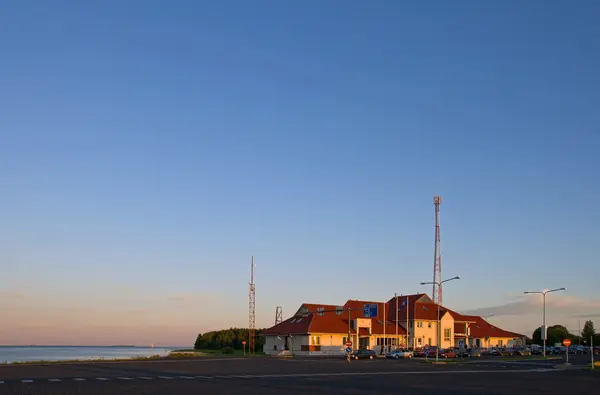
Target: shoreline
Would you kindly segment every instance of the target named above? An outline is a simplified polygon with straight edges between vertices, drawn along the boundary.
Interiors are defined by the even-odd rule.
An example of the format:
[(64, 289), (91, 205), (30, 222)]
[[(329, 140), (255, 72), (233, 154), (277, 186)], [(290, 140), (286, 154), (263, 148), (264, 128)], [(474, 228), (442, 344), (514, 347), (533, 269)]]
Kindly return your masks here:
[(203, 359), (219, 357), (226, 358), (231, 358), (248, 357), (243, 355), (212, 352), (206, 352), (202, 350), (192, 351), (194, 350), (175, 350), (166, 355), (157, 354), (148, 356), (137, 356), (113, 358), (100, 358), (84, 359), (62, 360), (44, 360), (26, 361), (0, 362), (0, 368), (10, 366), (35, 366), (58, 365), (80, 364), (91, 363), (112, 363), (135, 362), (143, 362), (188, 360)]

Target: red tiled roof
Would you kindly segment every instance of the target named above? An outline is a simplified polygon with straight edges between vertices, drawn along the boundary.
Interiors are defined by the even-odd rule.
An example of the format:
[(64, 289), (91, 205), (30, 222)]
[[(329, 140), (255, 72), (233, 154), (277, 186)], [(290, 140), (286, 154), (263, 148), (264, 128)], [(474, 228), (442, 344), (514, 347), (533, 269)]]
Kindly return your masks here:
[[(340, 316), (334, 312), (327, 312), (323, 314), (314, 313), (305, 315), (297, 315), (286, 320), (281, 323), (262, 332), (262, 335), (281, 335), (298, 334), (321, 333), (328, 333), (343, 334), (348, 333), (348, 322), (347, 317), (343, 312)], [(379, 335), (384, 333), (383, 321), (376, 318), (371, 318), (371, 333), (369, 334), (368, 330), (364, 328), (359, 329), (359, 336)], [(395, 323), (386, 319), (385, 333), (391, 335), (396, 333)], [(398, 334), (402, 335), (406, 334), (406, 330), (400, 325), (398, 327)], [(357, 334), (354, 329), (350, 327), (350, 334)], [(360, 316), (357, 318), (364, 318)]]
[[(322, 315), (313, 315), (313, 319), (310, 325), (309, 330), (310, 333), (337, 333), (339, 334), (348, 332), (348, 320), (341, 316), (334, 313), (326, 313)], [(355, 334), (355, 331), (351, 328), (350, 332)]]
[(504, 330), (495, 326), (491, 324), (481, 317), (477, 316), (464, 316), (474, 321), (475, 323), (470, 324), (470, 337), (475, 338), (497, 337), (512, 338), (520, 338), (525, 336), (520, 334)]
[(475, 316), (469, 316), (463, 315), (449, 309), (447, 309), (455, 321), (455, 322), (466, 323), (472, 323), (476, 322), (474, 318), (473, 317)]
[(276, 325), (261, 332), (261, 335), (278, 335), (301, 334), (308, 334), (310, 325), (314, 317), (311, 315), (304, 317), (294, 316)]
[[(381, 320), (372, 319), (371, 328), (372, 334), (379, 334), (383, 335), (384, 331), (383, 326), (384, 328), (383, 321)], [(394, 335), (396, 332), (396, 327), (395, 322), (386, 320), (385, 331), (386, 335)], [(405, 335), (406, 332), (405, 328), (398, 324), (398, 335)]]
[(465, 324), (463, 323), (455, 323), (454, 326), (454, 332), (455, 336), (460, 334), (461, 335), (466, 335)]
[[(363, 309), (365, 304), (378, 304), (378, 318), (371, 318), (371, 326), (372, 334), (383, 334), (383, 322), (384, 310), (386, 317), (386, 334), (395, 334), (396, 328), (394, 323), (396, 316), (396, 298), (391, 298), (387, 303), (356, 300), (348, 300), (343, 306), (320, 304), (304, 303), (294, 316), (277, 325), (262, 332), (263, 335), (281, 335), (319, 333), (333, 333), (340, 334), (348, 332), (348, 314), (346, 310), (338, 314), (339, 308), (352, 309), (350, 313), (351, 319), (364, 318)], [(465, 332), (464, 323), (470, 323), (470, 337), (480, 338), (491, 337), (524, 337), (522, 335), (504, 330), (490, 324), (481, 317), (460, 314), (440, 305), (440, 320), (447, 312), (455, 321), (455, 333), (460, 334)], [(398, 316), (399, 322), (406, 321), (406, 299), (408, 298), (409, 320), (437, 320), (437, 305), (425, 294), (413, 294), (415, 295), (398, 296)], [(405, 328), (399, 325), (398, 334), (406, 334)], [(360, 335), (369, 336), (367, 331), (361, 328)], [(322, 308), (326, 312), (322, 314), (318, 313)], [(354, 329), (350, 329), (351, 335), (356, 333)]]
[(335, 311), (338, 306), (335, 305), (323, 304), (303, 303), (300, 308), (299, 308), (295, 314), (296, 315), (301, 315), (304, 308), (307, 312), (314, 313), (315, 313), (321, 308), (327, 311)]

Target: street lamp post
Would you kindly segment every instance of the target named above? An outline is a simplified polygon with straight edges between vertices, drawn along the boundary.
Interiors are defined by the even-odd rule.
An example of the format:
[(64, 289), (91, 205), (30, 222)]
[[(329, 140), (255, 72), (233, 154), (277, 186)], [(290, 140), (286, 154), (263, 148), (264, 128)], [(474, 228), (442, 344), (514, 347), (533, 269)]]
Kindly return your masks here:
[[(439, 349), (441, 341), (440, 336), (441, 338), (440, 317), (440, 306), (441, 305), (437, 304), (437, 328), (436, 351), (436, 362), (439, 361)], [(438, 289), (440, 289), (442, 284), (449, 281), (461, 279), (459, 278), (461, 277), (458, 276), (444, 280), (440, 282), (421, 282), (420, 285), (434, 285), (432, 284), (438, 285)]]
[(546, 340), (547, 336), (546, 323), (546, 294), (553, 292), (566, 290), (566, 288), (562, 287), (564, 288), (559, 288), (550, 290), (540, 291), (525, 291), (524, 294), (539, 294), (543, 295), (543, 323), (541, 335), (543, 336), (543, 353), (544, 359), (546, 356)]

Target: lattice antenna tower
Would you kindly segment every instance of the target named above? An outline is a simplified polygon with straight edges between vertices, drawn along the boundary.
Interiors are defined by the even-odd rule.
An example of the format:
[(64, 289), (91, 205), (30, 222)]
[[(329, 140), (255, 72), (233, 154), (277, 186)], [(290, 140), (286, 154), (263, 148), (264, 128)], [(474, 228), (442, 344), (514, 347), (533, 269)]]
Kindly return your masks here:
[(254, 354), (255, 352), (255, 321), (256, 316), (255, 307), (256, 303), (255, 284), (255, 269), (254, 258), (252, 255), (251, 264), (251, 277), (249, 285), (249, 346), (248, 351), (249, 355)]
[(433, 200), (434, 200), (435, 213), (435, 232), (434, 255), (433, 282), (433, 294), (434, 302), (440, 305), (443, 303), (442, 296), (442, 288), (439, 284), (441, 283), (442, 279), (442, 268), (440, 244), (440, 206), (442, 202), (442, 196), (435, 196)]
[(275, 326), (283, 321), (282, 317), (282, 306), (276, 306), (275, 321)]

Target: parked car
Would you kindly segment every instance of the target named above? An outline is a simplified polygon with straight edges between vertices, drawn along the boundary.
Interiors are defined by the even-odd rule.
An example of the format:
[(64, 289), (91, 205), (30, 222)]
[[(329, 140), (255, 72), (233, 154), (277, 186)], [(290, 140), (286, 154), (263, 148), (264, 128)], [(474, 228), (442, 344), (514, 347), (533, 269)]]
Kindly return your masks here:
[(531, 352), (532, 355), (542, 355), (543, 353), (543, 348), (537, 347), (538, 348), (533, 348)]
[(399, 359), (404, 358), (412, 358), (414, 355), (414, 353), (406, 349), (397, 349), (387, 354), (386, 357), (387, 358)]
[(452, 349), (446, 349), (448, 350), (444, 350), (439, 353), (439, 356), (445, 358), (455, 358), (457, 357), (457, 353)]
[[(437, 347), (433, 346), (426, 349), (425, 352), (424, 356), (429, 358), (430, 357), (435, 357), (436, 353)], [(437, 353), (441, 354), (441, 350)]]
[(532, 351), (526, 348), (515, 348), (513, 352), (514, 355), (523, 356), (528, 356), (532, 355)]
[(426, 350), (420, 349), (413, 351), (413, 356), (416, 357), (425, 357), (426, 355)]
[(469, 358), (472, 357), (476, 357), (478, 358), (482, 356), (482, 351), (479, 349), (475, 348), (467, 351), (467, 355)]
[(352, 351), (351, 358), (352, 358), (356, 360), (360, 359), (364, 359), (367, 358), (372, 360), (376, 358), (376, 353), (374, 350), (366, 349), (360, 349), (353, 352)]
[(506, 349), (502, 349), (498, 350), (500, 356), (509, 356), (516, 355), (513, 353), (515, 353), (514, 349), (510, 348), (504, 348)]

